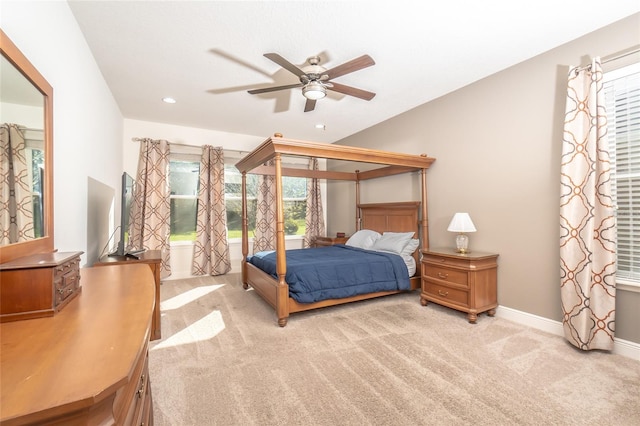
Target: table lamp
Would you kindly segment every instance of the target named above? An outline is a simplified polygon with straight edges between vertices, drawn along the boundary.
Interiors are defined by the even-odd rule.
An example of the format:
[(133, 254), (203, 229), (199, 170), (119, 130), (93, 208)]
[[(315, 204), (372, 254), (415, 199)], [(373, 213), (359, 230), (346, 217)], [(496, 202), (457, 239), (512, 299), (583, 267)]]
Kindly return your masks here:
[(455, 213), (447, 229), (449, 232), (457, 232), (456, 241), (456, 251), (459, 253), (469, 253), (468, 246), (468, 236), (464, 233), (475, 232), (477, 231), (468, 213)]

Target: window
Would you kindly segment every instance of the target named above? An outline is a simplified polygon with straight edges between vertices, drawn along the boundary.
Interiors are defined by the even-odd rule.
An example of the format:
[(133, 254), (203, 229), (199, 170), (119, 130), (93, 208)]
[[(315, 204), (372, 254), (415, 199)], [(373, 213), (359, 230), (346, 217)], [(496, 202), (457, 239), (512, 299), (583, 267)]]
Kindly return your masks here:
[(44, 229), (43, 220), (44, 214), (43, 210), (42, 197), (43, 189), (42, 185), (44, 170), (44, 151), (40, 148), (33, 148), (27, 145), (25, 152), (26, 160), (27, 164), (31, 164), (31, 168), (27, 170), (29, 177), (29, 181), (32, 182), (31, 193), (33, 213), (33, 227), (34, 238), (39, 238), (44, 236)]
[[(169, 178), (171, 206), (171, 241), (195, 241), (195, 234), (197, 207), (197, 198), (199, 179), (199, 159), (195, 156), (171, 156)], [(283, 197), (285, 212), (285, 235), (304, 235), (305, 231), (306, 201), (306, 178), (283, 177)], [(234, 164), (225, 164), (225, 202), (226, 206), (228, 235), (229, 239), (241, 238), (242, 228), (242, 185), (240, 172), (235, 168)], [(255, 225), (258, 176), (247, 174), (248, 229), (251, 236)]]
[(171, 159), (169, 167), (170, 205), (170, 241), (195, 241), (197, 207), (197, 200), (199, 180), (199, 160), (196, 161), (183, 159)]
[(609, 148), (612, 161), (612, 189), (616, 208), (617, 230), (617, 282), (640, 285), (640, 64), (635, 64), (605, 74), (605, 91), (608, 125)]
[[(285, 223), (284, 222), (285, 235), (304, 235), (306, 227), (305, 221), (306, 213), (306, 195), (307, 183), (305, 178), (300, 178), (284, 176), (282, 180)], [(232, 165), (225, 165), (225, 199), (227, 215), (228, 239), (241, 238), (242, 227), (242, 196), (241, 173)], [(255, 227), (258, 181), (258, 175), (247, 174), (247, 195), (248, 227), (249, 233), (251, 236)]]

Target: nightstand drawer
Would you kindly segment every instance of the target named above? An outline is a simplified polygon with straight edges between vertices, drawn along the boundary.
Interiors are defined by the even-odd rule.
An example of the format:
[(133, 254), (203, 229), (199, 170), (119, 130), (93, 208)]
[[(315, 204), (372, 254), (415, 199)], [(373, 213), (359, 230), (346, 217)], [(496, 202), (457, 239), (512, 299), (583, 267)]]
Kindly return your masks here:
[(435, 265), (439, 265), (447, 267), (460, 268), (467, 269), (469, 264), (469, 259), (463, 257), (459, 258), (446, 257), (433, 254), (423, 254), (423, 262)]
[(468, 292), (463, 290), (457, 289), (443, 285), (436, 284), (428, 280), (423, 280), (422, 285), (423, 289), (422, 290), (425, 294), (440, 300), (466, 306), (468, 305)]
[(468, 279), (467, 272), (454, 269), (446, 268), (432, 265), (428, 263), (423, 265), (424, 274), (426, 277), (448, 282), (468, 287)]

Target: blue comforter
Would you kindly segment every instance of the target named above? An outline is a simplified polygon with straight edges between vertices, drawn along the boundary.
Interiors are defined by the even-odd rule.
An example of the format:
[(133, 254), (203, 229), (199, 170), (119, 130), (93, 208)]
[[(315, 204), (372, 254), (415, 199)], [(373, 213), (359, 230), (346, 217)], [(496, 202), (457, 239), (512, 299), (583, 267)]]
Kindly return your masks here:
[[(286, 255), (287, 270), (285, 279), (289, 287), (290, 296), (299, 303), (310, 303), (328, 299), (334, 299), (381, 291), (410, 290), (410, 285), (407, 267), (402, 258), (396, 254), (366, 250), (344, 245), (334, 245), (327, 247), (287, 250)], [(276, 278), (276, 255), (274, 251), (265, 251), (248, 257), (247, 261)]]

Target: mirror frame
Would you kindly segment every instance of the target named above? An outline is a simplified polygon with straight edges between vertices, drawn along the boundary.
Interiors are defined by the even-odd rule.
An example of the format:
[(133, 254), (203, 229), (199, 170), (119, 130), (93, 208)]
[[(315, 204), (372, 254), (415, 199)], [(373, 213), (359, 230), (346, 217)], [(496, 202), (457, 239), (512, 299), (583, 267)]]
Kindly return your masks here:
[(43, 190), (44, 203), (43, 208), (44, 216), (43, 220), (44, 230), (44, 236), (33, 240), (8, 245), (0, 247), (0, 264), (28, 255), (54, 251), (54, 214), (53, 183), (53, 88), (0, 28), (0, 53), (28, 79), (42, 94), (44, 98), (44, 172), (45, 180)]

